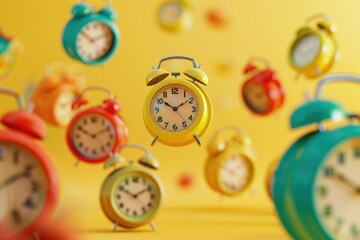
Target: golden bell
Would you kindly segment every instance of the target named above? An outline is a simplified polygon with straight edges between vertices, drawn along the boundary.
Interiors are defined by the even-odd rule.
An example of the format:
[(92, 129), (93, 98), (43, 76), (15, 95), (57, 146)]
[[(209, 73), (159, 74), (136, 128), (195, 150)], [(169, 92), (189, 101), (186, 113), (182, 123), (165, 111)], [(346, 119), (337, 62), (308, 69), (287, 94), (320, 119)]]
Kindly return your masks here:
[(109, 157), (105, 163), (104, 168), (106, 169), (110, 167), (115, 167), (120, 164), (124, 162), (125, 161), (123, 157), (116, 154)]
[(144, 165), (142, 166), (148, 167), (153, 169), (157, 169), (159, 168), (159, 164), (158, 160), (151, 155), (149, 156), (145, 156), (141, 158), (138, 160), (139, 164)]
[(195, 68), (193, 68), (186, 70), (184, 73), (185, 75), (193, 80), (202, 84), (206, 86), (208, 85), (208, 75), (207, 77), (206, 73), (199, 69)]
[(154, 70), (146, 76), (146, 82), (147, 86), (151, 86), (156, 84), (165, 79), (169, 74), (169, 72), (165, 70), (161, 69), (156, 69)]

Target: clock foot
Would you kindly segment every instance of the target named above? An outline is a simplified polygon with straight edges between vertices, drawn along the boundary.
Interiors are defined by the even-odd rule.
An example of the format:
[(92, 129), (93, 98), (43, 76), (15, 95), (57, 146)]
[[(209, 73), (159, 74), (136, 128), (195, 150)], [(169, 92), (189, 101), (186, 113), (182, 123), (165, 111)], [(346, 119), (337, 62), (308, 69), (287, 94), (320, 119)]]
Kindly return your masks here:
[(201, 146), (201, 142), (198, 136), (194, 134), (195, 135), (193, 135), (195, 139), (199, 146)]
[(297, 81), (298, 81), (300, 77), (300, 73), (298, 73), (294, 76), (294, 80)]
[(113, 227), (112, 230), (112, 232), (115, 232), (118, 226), (118, 223), (116, 222)]
[(158, 136), (155, 136), (151, 143), (151, 146), (153, 146), (157, 140)]
[(321, 71), (319, 67), (316, 67), (316, 74), (317, 76), (321, 75)]
[(223, 195), (219, 195), (218, 202), (221, 203), (223, 201), (224, 197)]
[(340, 51), (338, 51), (335, 53), (335, 57), (334, 60), (337, 61), (339, 60), (341, 55)]
[(79, 160), (77, 160), (74, 162), (74, 166), (77, 167), (79, 164)]
[(157, 231), (157, 228), (153, 221), (149, 221), (151, 222), (149, 223), (151, 227), (154, 232)]

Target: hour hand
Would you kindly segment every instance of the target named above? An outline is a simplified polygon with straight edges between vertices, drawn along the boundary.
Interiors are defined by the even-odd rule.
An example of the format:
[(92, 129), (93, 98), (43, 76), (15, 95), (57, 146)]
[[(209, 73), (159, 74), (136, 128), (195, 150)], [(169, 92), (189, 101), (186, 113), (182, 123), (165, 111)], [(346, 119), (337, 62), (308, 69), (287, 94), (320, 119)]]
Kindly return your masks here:
[(181, 104), (176, 107), (177, 108), (178, 108), (183, 105), (187, 103), (189, 100), (190, 99), (186, 100), (186, 101), (181, 103)]
[(172, 109), (175, 108), (168, 103), (168, 102), (164, 102), (165, 105), (172, 108)]
[(351, 188), (357, 193), (360, 193), (360, 186), (344, 176), (345, 175), (339, 174), (341, 173), (334, 172), (334, 174), (333, 174), (337, 179), (345, 184)]

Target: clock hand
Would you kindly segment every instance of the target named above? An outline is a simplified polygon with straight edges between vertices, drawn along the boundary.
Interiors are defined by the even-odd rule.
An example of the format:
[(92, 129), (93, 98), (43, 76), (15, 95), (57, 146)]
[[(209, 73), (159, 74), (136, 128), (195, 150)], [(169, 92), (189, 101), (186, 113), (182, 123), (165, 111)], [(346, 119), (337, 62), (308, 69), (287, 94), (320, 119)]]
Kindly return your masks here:
[(147, 188), (144, 189), (135, 194), (134, 197), (136, 198), (140, 195), (147, 191)]
[(93, 40), (96, 41), (104, 37), (106, 37), (106, 34), (102, 34), (104, 35), (100, 35), (94, 38)]
[(165, 105), (171, 108), (175, 111), (177, 111), (177, 107), (175, 107), (171, 106), (168, 102), (164, 102)]
[(176, 107), (176, 108), (180, 108), (179, 107), (184, 105), (185, 104), (189, 101), (189, 99), (187, 100), (186, 101), (181, 103), (181, 104)]
[(94, 134), (93, 136), (95, 136), (95, 137), (105, 132), (109, 131), (109, 127), (106, 128)]
[(94, 43), (94, 39), (89, 36), (89, 35), (84, 32), (79, 33), (81, 34), (92, 43), (93, 41)]
[(0, 190), (5, 187), (9, 185), (26, 176), (27, 174), (28, 176), (28, 171), (26, 170), (24, 171), (23, 171), (12, 176), (8, 178), (4, 181), (1, 183), (0, 184)]
[(347, 178), (343, 175), (336, 172), (334, 172), (333, 175), (334, 176), (340, 181), (348, 186), (352, 189), (357, 193), (360, 193), (360, 186), (355, 183), (349, 179)]
[(125, 190), (125, 187), (123, 191), (128, 194), (130, 195), (134, 198), (136, 198), (135, 195), (126, 189)]
[(82, 127), (80, 125), (79, 130), (81, 131), (87, 135), (93, 137), (91, 138), (95, 138), (96, 135), (89, 132)]

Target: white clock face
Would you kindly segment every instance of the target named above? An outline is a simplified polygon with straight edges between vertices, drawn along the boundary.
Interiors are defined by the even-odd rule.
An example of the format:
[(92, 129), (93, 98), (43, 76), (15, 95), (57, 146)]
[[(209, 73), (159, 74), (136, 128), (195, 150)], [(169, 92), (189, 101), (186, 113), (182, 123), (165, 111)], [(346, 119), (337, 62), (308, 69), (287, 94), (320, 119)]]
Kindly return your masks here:
[(92, 159), (96, 160), (102, 158), (111, 154), (115, 146), (116, 142), (115, 129), (112, 123), (108, 119), (101, 115), (97, 114), (86, 114), (78, 119), (74, 125), (72, 129), (71, 134), (72, 144), (79, 154), (86, 158), (90, 160)]
[(138, 218), (149, 217), (158, 209), (160, 201), (161, 194), (157, 184), (156, 184), (155, 180), (147, 175), (140, 173), (132, 172), (127, 174), (123, 177), (118, 186), (114, 194), (114, 198), (117, 209), (121, 214), (126, 216), (135, 220)]
[(224, 161), (221, 167), (220, 172), (220, 180), (223, 185), (228, 191), (235, 192), (241, 191), (246, 186), (247, 186), (252, 176), (252, 169), (248, 159), (246, 159), (242, 156), (236, 154), (231, 156)]
[(328, 156), (320, 170), (315, 183), (316, 189), (316, 196), (315, 198), (317, 211), (325, 228), (337, 239), (348, 240), (356, 240), (360, 239), (360, 176), (360, 137), (347, 141), (337, 146)]
[(250, 83), (246, 85), (245, 92), (245, 100), (247, 104), (251, 109), (252, 110), (259, 113), (267, 111), (270, 105), (270, 100), (267, 94), (265, 89), (260, 84)]
[(198, 100), (194, 93), (185, 87), (181, 85), (168, 85), (158, 91), (154, 96), (151, 102), (151, 108), (150, 112), (153, 120), (156, 124), (160, 128), (170, 132), (179, 132), (184, 130), (190, 127), (194, 122), (197, 119), (199, 108)]
[(104, 58), (110, 51), (113, 47), (114, 41), (114, 35), (111, 29), (103, 23), (94, 21), (86, 25), (81, 31), (78, 35), (77, 40), (77, 47), (79, 55), (83, 58), (87, 60), (98, 60)]
[(73, 115), (72, 104), (76, 97), (75, 93), (71, 91), (66, 91), (61, 94), (57, 99), (55, 105), (55, 119), (63, 125), (65, 125), (69, 123)]
[(18, 145), (2, 142), (0, 142), (0, 225), (0, 229), (9, 229), (14, 233), (22, 230), (31, 224), (39, 215), (44, 206), (48, 187), (46, 175), (42, 167), (34, 155), (26, 149)]
[(320, 50), (320, 38), (316, 35), (307, 35), (298, 40), (298, 41), (293, 49), (292, 56), (292, 61), (295, 65), (299, 67), (303, 67), (308, 65), (312, 63), (314, 61)]
[(173, 2), (168, 2), (170, 3), (166, 3), (160, 7), (159, 15), (160, 21), (161, 21), (167, 24), (172, 24), (178, 21), (179, 21), (180, 17), (182, 13), (182, 8), (180, 5), (180, 4)]

